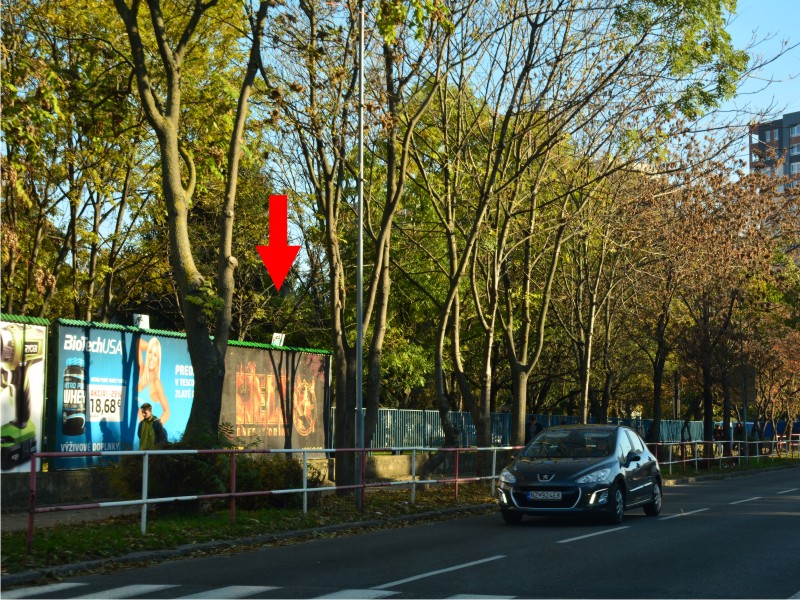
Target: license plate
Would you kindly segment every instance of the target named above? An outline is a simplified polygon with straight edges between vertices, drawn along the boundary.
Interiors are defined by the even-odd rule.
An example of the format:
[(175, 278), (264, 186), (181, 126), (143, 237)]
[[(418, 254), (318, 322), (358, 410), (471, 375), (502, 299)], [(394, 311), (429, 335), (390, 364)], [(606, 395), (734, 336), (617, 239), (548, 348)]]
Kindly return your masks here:
[(559, 491), (534, 491), (526, 493), (529, 500), (553, 500), (557, 501), (562, 499), (562, 493)]

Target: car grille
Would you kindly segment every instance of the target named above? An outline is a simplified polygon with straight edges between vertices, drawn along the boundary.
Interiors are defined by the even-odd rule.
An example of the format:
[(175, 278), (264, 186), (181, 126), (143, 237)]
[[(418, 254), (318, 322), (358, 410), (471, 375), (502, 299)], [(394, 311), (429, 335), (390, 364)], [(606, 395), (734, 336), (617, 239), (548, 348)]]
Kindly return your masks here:
[[(522, 486), (513, 490), (512, 494), (514, 502), (519, 508), (544, 509), (567, 509), (572, 508), (577, 505), (581, 495), (580, 489), (573, 486)], [(545, 492), (553, 491), (561, 492), (561, 500), (538, 500), (528, 499), (527, 494), (528, 491)]]

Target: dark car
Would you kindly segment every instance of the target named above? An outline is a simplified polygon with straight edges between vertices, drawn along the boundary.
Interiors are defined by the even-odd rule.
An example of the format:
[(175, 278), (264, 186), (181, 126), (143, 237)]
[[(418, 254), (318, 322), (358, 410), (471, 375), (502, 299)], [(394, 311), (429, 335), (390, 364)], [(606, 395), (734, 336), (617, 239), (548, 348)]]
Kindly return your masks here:
[(537, 515), (583, 513), (602, 515), (615, 524), (622, 523), (624, 510), (642, 506), (647, 515), (654, 516), (660, 513), (662, 502), (662, 480), (657, 460), (637, 433), (628, 427), (613, 425), (569, 425), (547, 428), (529, 442), (512, 463), (500, 473), (498, 491), (499, 508), (506, 523), (519, 523), (524, 515)]

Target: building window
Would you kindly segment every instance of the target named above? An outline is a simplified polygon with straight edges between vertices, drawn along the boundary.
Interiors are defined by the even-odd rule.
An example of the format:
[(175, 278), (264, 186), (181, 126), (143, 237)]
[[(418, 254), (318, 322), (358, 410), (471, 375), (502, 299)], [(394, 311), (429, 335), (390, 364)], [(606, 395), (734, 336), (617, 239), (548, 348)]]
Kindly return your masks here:
[(790, 155), (794, 156), (795, 155), (800, 155), (800, 144), (795, 144), (790, 147)]
[(774, 129), (772, 133), (772, 138), (774, 142), (778, 142), (779, 140), (779, 131), (778, 129)]
[(767, 130), (765, 133), (765, 142), (770, 142), (771, 140), (771, 130)]
[(800, 136), (800, 124), (799, 124), (792, 126), (790, 130), (790, 136), (794, 137), (796, 136)]
[(791, 174), (794, 175), (800, 173), (800, 162), (796, 163), (792, 163), (791, 166)]

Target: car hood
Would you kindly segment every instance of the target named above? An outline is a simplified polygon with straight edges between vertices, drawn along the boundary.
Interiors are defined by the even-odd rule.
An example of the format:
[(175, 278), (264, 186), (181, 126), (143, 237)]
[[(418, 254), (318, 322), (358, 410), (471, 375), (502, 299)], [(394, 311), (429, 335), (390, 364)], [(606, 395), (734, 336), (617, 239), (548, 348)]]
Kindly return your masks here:
[(571, 480), (589, 473), (601, 468), (612, 468), (618, 465), (613, 457), (602, 457), (598, 458), (586, 458), (576, 459), (568, 458), (534, 459), (521, 458), (514, 461), (508, 468), (519, 478), (523, 480), (540, 482), (539, 475), (549, 476), (554, 480)]

